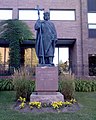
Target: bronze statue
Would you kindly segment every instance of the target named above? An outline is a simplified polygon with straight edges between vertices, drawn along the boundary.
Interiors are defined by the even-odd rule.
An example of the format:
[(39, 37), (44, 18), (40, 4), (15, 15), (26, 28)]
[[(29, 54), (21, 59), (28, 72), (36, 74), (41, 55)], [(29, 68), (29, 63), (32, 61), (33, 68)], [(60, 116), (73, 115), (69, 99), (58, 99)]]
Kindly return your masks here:
[[(57, 35), (56, 30), (54, 25), (50, 20), (50, 14), (49, 12), (45, 12), (44, 15), (44, 20), (41, 21), (39, 16), (39, 18), (36, 22), (34, 27), (35, 27), (36, 32), (37, 30), (36, 43), (36, 53), (39, 60), (39, 64), (42, 65), (46, 65), (53, 66), (54, 64), (53, 65), (54, 52), (57, 39)], [(38, 15), (40, 15), (39, 12), (38, 10)]]

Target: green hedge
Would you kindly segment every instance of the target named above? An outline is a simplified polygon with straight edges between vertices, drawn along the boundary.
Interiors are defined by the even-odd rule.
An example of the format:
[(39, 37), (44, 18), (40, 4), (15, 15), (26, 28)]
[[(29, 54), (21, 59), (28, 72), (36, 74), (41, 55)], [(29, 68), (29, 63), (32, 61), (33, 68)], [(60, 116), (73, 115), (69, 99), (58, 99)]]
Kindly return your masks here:
[(75, 80), (75, 91), (80, 92), (91, 92), (96, 91), (96, 80)]
[[(75, 91), (80, 92), (91, 92), (96, 91), (96, 80), (73, 80), (75, 81), (71, 80), (70, 81), (68, 80), (59, 80), (59, 86), (58, 91), (64, 94), (66, 94), (66, 96), (70, 98), (71, 97), (73, 96), (74, 92), (74, 85), (75, 87)], [(27, 80), (28, 81), (24, 80), (17, 80), (15, 84), (15, 89), (14, 87), (13, 80), (11, 79), (0, 79), (0, 91), (3, 91), (7, 90), (5, 91), (17, 90), (17, 93), (20, 92), (22, 93), (24, 90), (23, 90), (24, 88), (27, 89), (29, 95), (32, 91), (36, 90), (35, 89), (35, 81)], [(21, 94), (18, 94), (18, 98), (19, 96)]]
[(11, 79), (0, 79), (0, 90), (3, 91), (9, 91), (14, 90), (13, 80)]

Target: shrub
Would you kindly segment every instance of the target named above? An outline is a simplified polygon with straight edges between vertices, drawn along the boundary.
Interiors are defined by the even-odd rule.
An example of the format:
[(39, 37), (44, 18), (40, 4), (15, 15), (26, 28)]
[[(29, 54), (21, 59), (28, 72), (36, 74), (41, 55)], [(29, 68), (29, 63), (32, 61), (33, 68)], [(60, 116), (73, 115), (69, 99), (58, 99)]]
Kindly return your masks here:
[(11, 79), (1, 79), (0, 82), (0, 90), (2, 91), (6, 91), (4, 90), (9, 91), (14, 90), (13, 80)]
[(26, 70), (23, 69), (22, 71), (15, 71), (13, 78), (14, 88), (16, 91), (16, 98), (17, 100), (20, 96), (26, 98), (28, 101), (30, 97), (30, 94), (34, 91), (35, 87), (35, 81), (29, 80), (28, 77), (28, 72), (27, 74)]

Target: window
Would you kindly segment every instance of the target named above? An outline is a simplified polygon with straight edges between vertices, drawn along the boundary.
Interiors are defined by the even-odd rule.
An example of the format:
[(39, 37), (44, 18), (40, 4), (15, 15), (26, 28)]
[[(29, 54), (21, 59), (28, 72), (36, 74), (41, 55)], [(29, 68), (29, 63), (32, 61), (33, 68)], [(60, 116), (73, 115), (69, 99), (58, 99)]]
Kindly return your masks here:
[(50, 10), (50, 20), (75, 20), (75, 10)]
[(96, 29), (96, 24), (89, 24), (89, 29)]
[(96, 38), (96, 12), (94, 13), (88, 13), (88, 23), (89, 35), (90, 38)]
[[(36, 10), (19, 10), (19, 20), (37, 20), (38, 18), (38, 11)], [(43, 15), (44, 11), (42, 10), (40, 10), (40, 19), (43, 20)]]
[(25, 53), (24, 58), (25, 62), (24, 60), (24, 65), (28, 67), (28, 66), (31, 67), (37, 66), (38, 62), (38, 59), (36, 55), (35, 48), (27, 48), (26, 50), (25, 48)]
[(87, 0), (88, 2), (88, 11), (93, 12), (91, 11), (96, 11), (96, 0)]
[(58, 57), (58, 49), (60, 48), (55, 48), (55, 50), (53, 62), (55, 65), (58, 65), (59, 58)]
[(96, 29), (89, 29), (88, 33), (89, 31), (89, 38), (96, 38)]
[(88, 57), (89, 63), (89, 76), (96, 76), (96, 54), (89, 54), (89, 59)]
[(96, 24), (96, 13), (88, 13), (88, 23), (91, 24)]
[(60, 48), (55, 48), (55, 52), (53, 62), (56, 66), (57, 65), (60, 63), (63, 63), (67, 61), (68, 61), (69, 53), (69, 49), (64, 47)]
[(0, 8), (0, 20), (5, 20), (12, 19), (12, 10), (1, 10)]

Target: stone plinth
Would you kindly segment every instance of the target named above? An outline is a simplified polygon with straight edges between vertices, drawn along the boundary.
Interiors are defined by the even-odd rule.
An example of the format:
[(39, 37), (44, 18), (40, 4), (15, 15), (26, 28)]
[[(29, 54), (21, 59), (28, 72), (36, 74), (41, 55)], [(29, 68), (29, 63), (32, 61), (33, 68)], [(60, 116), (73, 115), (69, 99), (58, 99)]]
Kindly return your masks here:
[(38, 101), (42, 103), (46, 103), (49, 104), (53, 102), (57, 102), (62, 101), (63, 102), (64, 101), (64, 97), (60, 92), (56, 92), (54, 96), (53, 94), (48, 95), (44, 94), (46, 95), (40, 95), (39, 93), (39, 95), (35, 92), (31, 94), (30, 98), (30, 102), (33, 102)]
[(64, 101), (64, 96), (59, 92), (55, 92), (58, 91), (58, 68), (56, 67), (49, 67), (45, 66), (47, 67), (36, 67), (36, 83), (35, 81), (36, 85), (36, 87), (35, 91), (37, 92), (32, 93), (30, 97), (30, 102), (38, 101), (43, 103), (47, 103), (48, 104), (56, 101), (56, 102), (60, 101)]
[(58, 68), (56, 67), (36, 67), (36, 91), (39, 92), (56, 92), (58, 89)]

